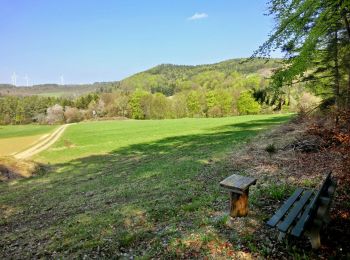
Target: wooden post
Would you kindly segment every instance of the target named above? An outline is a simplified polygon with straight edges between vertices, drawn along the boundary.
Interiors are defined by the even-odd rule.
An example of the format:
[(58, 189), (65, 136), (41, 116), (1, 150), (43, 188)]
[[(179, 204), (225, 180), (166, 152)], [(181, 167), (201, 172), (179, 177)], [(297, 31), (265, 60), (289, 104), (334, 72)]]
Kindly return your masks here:
[(249, 190), (246, 190), (241, 194), (233, 192), (230, 192), (230, 216), (233, 217), (242, 217), (247, 216), (248, 212), (248, 196)]
[(319, 249), (321, 245), (320, 234), (320, 228), (319, 224), (315, 224), (317, 225), (313, 225), (309, 230), (307, 230), (306, 234), (308, 237), (311, 243), (312, 247), (312, 249)]
[(230, 202), (230, 214), (231, 218), (239, 217), (243, 217), (247, 216), (248, 212), (248, 201), (249, 187), (255, 184), (257, 180), (253, 178), (234, 174), (219, 183), (221, 186), (229, 190)]
[(286, 233), (282, 232), (279, 232), (278, 238), (278, 242), (279, 240), (280, 242), (286, 237)]

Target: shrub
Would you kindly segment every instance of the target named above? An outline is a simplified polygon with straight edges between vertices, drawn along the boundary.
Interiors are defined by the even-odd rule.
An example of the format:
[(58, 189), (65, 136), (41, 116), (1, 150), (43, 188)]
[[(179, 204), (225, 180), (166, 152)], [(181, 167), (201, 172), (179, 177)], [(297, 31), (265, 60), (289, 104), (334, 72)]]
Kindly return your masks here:
[(321, 99), (307, 92), (306, 92), (302, 94), (299, 100), (299, 104), (298, 105), (299, 111), (304, 112), (306, 112), (314, 108), (320, 103)]
[(65, 109), (64, 116), (67, 123), (70, 123), (77, 122), (81, 121), (83, 117), (82, 114), (79, 109), (78, 109), (74, 107), (66, 107)]
[(265, 151), (269, 153), (270, 155), (276, 153), (277, 151), (277, 149), (274, 144), (270, 144), (266, 146)]
[(251, 94), (252, 93), (247, 92), (243, 92), (240, 96), (237, 103), (237, 108), (239, 112), (241, 115), (248, 114), (255, 114), (259, 113), (261, 108), (260, 104), (256, 101), (254, 99)]
[(52, 124), (63, 123), (64, 121), (64, 114), (63, 107), (57, 104), (51, 107), (47, 108), (47, 113), (46, 120), (48, 124)]

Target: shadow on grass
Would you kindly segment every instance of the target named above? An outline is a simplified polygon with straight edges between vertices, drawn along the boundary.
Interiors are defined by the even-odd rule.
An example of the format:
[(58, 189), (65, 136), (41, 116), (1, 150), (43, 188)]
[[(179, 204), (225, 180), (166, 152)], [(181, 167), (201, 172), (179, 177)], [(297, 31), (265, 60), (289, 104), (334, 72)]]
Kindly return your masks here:
[[(134, 144), (103, 155), (95, 155), (70, 161), (66, 163), (54, 165), (57, 171), (47, 175), (21, 181), (7, 187), (1, 192), (0, 209), (7, 217), (0, 221), (0, 232), (5, 235), (0, 239), (0, 253), (5, 257), (58, 255), (81, 256), (85, 254), (92, 256), (116, 256), (124, 252), (136, 255), (175, 257), (177, 248), (182, 246), (177, 244), (177, 240), (201, 229), (213, 228), (216, 233), (221, 233), (210, 224), (213, 217), (225, 210), (228, 196), (219, 189), (218, 182), (230, 174), (230, 169), (225, 163), (225, 159), (233, 147), (254, 136), (260, 131), (284, 122), (291, 117), (287, 116), (228, 125), (210, 129), (204, 134), (171, 137), (149, 143)], [(201, 239), (207, 239), (204, 234)]]

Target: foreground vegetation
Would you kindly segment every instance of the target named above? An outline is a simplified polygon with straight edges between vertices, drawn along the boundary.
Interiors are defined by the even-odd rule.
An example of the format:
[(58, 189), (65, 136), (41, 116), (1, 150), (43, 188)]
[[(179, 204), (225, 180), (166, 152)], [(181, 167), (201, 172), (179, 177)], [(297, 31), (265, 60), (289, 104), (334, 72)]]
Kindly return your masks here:
[[(72, 125), (58, 143), (52, 148), (38, 157), (42, 161), (50, 162), (51, 168), (47, 174), (23, 180), (0, 184), (0, 233), (0, 252), (2, 258), (49, 257), (122, 256), (167, 257), (193, 257), (192, 251), (196, 250), (197, 256), (212, 255), (212, 249), (226, 250), (229, 257), (231, 251), (241, 249), (224, 246), (232, 239), (220, 231), (226, 219), (224, 206), (227, 202), (227, 194), (219, 189), (218, 181), (232, 173), (224, 160), (232, 151), (259, 132), (289, 120), (290, 115), (263, 115), (218, 119), (190, 119), (149, 121), (96, 122)], [(196, 240), (207, 245), (198, 247)]]

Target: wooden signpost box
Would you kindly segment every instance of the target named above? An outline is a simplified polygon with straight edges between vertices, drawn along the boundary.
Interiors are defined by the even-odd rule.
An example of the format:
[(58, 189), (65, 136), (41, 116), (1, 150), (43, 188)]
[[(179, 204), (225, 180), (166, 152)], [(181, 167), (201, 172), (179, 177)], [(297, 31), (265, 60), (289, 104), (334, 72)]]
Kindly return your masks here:
[(229, 190), (230, 198), (230, 217), (242, 217), (247, 216), (248, 212), (248, 206), (249, 186), (256, 184), (256, 179), (249, 177), (234, 174), (219, 183), (221, 186)]

